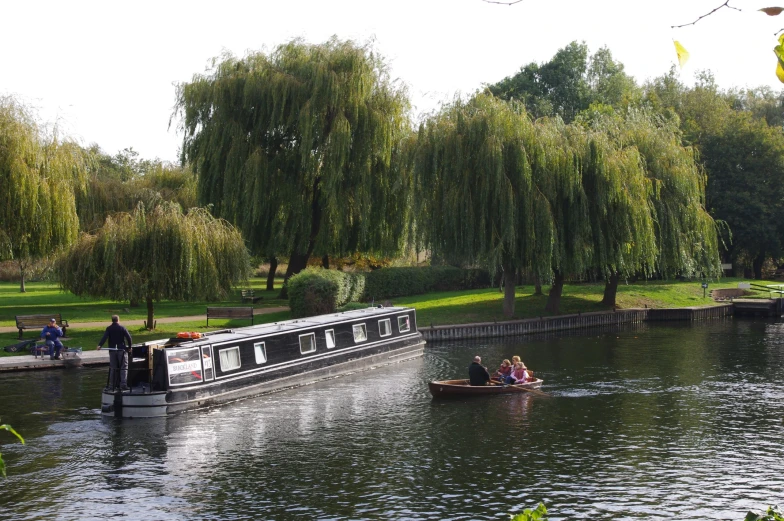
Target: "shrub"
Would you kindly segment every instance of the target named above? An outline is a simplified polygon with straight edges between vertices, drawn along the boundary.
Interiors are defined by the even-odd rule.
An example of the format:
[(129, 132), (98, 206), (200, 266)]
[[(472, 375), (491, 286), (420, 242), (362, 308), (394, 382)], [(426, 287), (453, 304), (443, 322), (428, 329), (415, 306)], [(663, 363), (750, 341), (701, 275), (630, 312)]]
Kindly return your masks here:
[(451, 291), (489, 287), (491, 283), (490, 275), (486, 270), (478, 269), (463, 269), (447, 266), (432, 266), (428, 267), (399, 267), (385, 268), (373, 271), (367, 274), (365, 293), (365, 300), (376, 300), (421, 294), (433, 291)]
[(306, 269), (291, 278), (289, 282), (289, 305), (291, 309), (292, 317), (296, 318), (336, 312), (338, 306), (342, 306), (349, 302), (360, 300), (365, 287), (365, 274), (359, 273), (350, 274), (335, 270), (329, 270), (315, 267)]

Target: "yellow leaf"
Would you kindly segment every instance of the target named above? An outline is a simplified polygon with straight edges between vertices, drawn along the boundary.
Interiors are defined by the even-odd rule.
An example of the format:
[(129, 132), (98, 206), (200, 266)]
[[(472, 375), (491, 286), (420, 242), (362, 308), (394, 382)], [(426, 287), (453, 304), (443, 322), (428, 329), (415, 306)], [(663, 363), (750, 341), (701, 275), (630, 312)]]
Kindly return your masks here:
[(776, 74), (780, 82), (784, 83), (784, 68), (782, 68), (781, 60), (777, 62)]
[(685, 65), (689, 58), (689, 52), (681, 45), (679, 41), (674, 41), (677, 56), (680, 68), (681, 68)]
[(780, 7), (769, 7), (760, 9), (758, 10), (762, 12), (770, 16), (776, 16), (784, 12), (784, 8)]

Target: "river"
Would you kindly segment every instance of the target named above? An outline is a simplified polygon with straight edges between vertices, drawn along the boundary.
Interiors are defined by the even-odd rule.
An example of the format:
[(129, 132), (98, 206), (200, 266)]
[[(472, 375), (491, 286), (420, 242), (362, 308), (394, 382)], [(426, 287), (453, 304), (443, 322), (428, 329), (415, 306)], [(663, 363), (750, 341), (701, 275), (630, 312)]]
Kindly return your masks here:
[[(428, 344), (423, 358), (232, 404), (158, 420), (102, 420), (98, 400), (107, 375), (104, 368), (0, 374), (0, 420), (13, 425), (28, 442), (24, 446), (0, 431), (0, 449), (8, 466), (8, 478), (0, 481), (0, 520), (103, 520), (109, 518), (151, 520), (457, 520), (508, 519), (508, 514), (545, 502), (551, 519), (742, 520), (749, 509), (761, 510), (784, 499), (782, 424), (784, 412), (784, 322), (734, 319), (694, 323), (670, 323), (554, 335)], [(428, 380), (462, 377), (475, 353), (492, 368), (516, 353), (546, 382), (543, 388), (551, 397), (517, 394), (458, 400), (431, 400), (426, 384)]]

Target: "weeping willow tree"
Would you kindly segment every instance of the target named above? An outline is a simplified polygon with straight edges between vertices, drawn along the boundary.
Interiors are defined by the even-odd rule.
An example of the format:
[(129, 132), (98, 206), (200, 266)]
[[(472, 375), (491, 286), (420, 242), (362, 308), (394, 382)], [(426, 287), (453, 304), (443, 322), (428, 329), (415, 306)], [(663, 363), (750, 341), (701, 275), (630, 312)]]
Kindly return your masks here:
[(418, 198), (416, 202), (418, 227), (422, 240), (434, 254), (459, 255), (471, 262), (482, 263), (489, 267), (502, 266), (505, 275), (503, 312), (507, 317), (514, 314), (514, 283), (516, 270), (523, 268), (543, 278), (549, 277), (554, 237), (553, 217), (548, 197), (556, 189), (544, 166), (548, 151), (537, 141), (535, 128), (522, 107), (501, 101), (488, 94), (479, 94), (467, 102), (457, 100), (429, 119), (419, 130), (415, 168)]
[(678, 275), (689, 277), (697, 275), (715, 276), (720, 274), (719, 241), (716, 224), (705, 208), (705, 196), (706, 176), (696, 160), (694, 149), (682, 145), (679, 131), (673, 123), (653, 114), (642, 111), (631, 112), (622, 125), (605, 129), (623, 146), (633, 146), (638, 150), (651, 186), (649, 198), (657, 244), (656, 270), (666, 277)]
[(20, 291), (25, 293), (25, 276), (31, 260), (52, 254), (76, 240), (78, 233), (78, 220), (75, 201), (75, 192), (83, 187), (86, 176), (88, 159), (83, 150), (75, 143), (58, 137), (56, 130), (47, 135), (26, 108), (11, 98), (0, 98), (0, 258), (9, 258), (17, 262), (20, 270)]
[(404, 88), (391, 81), (384, 61), (368, 47), (334, 38), (321, 45), (308, 45), (298, 39), (276, 48), (271, 54), (254, 53), (240, 59), (228, 55), (214, 62), (212, 70), (178, 87), (175, 117), (180, 117), (184, 139), (182, 155), (198, 175), (199, 202), (213, 205), (213, 213), (239, 226), (253, 251), (271, 258), (289, 254), (287, 278), (304, 268), (312, 254), (347, 254), (356, 251), (397, 252), (408, 233), (410, 180), (405, 169), (392, 167), (397, 147), (410, 128), (407, 113), (409, 105)]
[(569, 127), (568, 138), (572, 146), (579, 151), (581, 167), (582, 186), (587, 202), (591, 257), (586, 267), (602, 275), (607, 282), (602, 304), (615, 307), (617, 286), (620, 276), (629, 277), (642, 273), (650, 275), (655, 265), (658, 253), (652, 206), (652, 181), (647, 177), (643, 162), (636, 147), (622, 147), (596, 124), (591, 128), (576, 124)]
[(165, 203), (147, 212), (141, 204), (133, 213), (121, 213), (110, 216), (96, 234), (82, 234), (77, 243), (58, 260), (57, 267), (61, 287), (79, 296), (103, 297), (118, 300), (146, 300), (148, 315), (146, 325), (148, 329), (154, 329), (154, 303), (163, 299), (191, 301), (196, 300), (213, 300), (224, 298), (233, 286), (247, 279), (250, 267), (249, 255), (240, 232), (228, 223), (213, 217), (206, 209), (194, 208), (185, 215), (177, 204)]

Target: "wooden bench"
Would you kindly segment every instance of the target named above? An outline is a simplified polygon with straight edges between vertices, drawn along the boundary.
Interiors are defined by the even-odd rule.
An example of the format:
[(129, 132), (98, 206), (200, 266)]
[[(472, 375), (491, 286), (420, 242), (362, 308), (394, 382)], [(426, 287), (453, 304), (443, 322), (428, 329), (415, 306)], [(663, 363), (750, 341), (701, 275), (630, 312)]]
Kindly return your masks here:
[(15, 315), (16, 325), (19, 331), (19, 337), (21, 340), (24, 329), (37, 329), (41, 330), (48, 325), (51, 319), (54, 318), (58, 326), (62, 327), (63, 335), (65, 336), (67, 327), (69, 327), (67, 320), (64, 320), (58, 312), (53, 314)]
[(209, 326), (209, 318), (215, 319), (219, 318), (224, 319), (250, 319), (253, 325), (253, 307), (207, 307), (207, 326)]
[(242, 289), (241, 292), (241, 301), (249, 301), (255, 303), (264, 297), (259, 296), (259, 297), (254, 296), (254, 289)]

